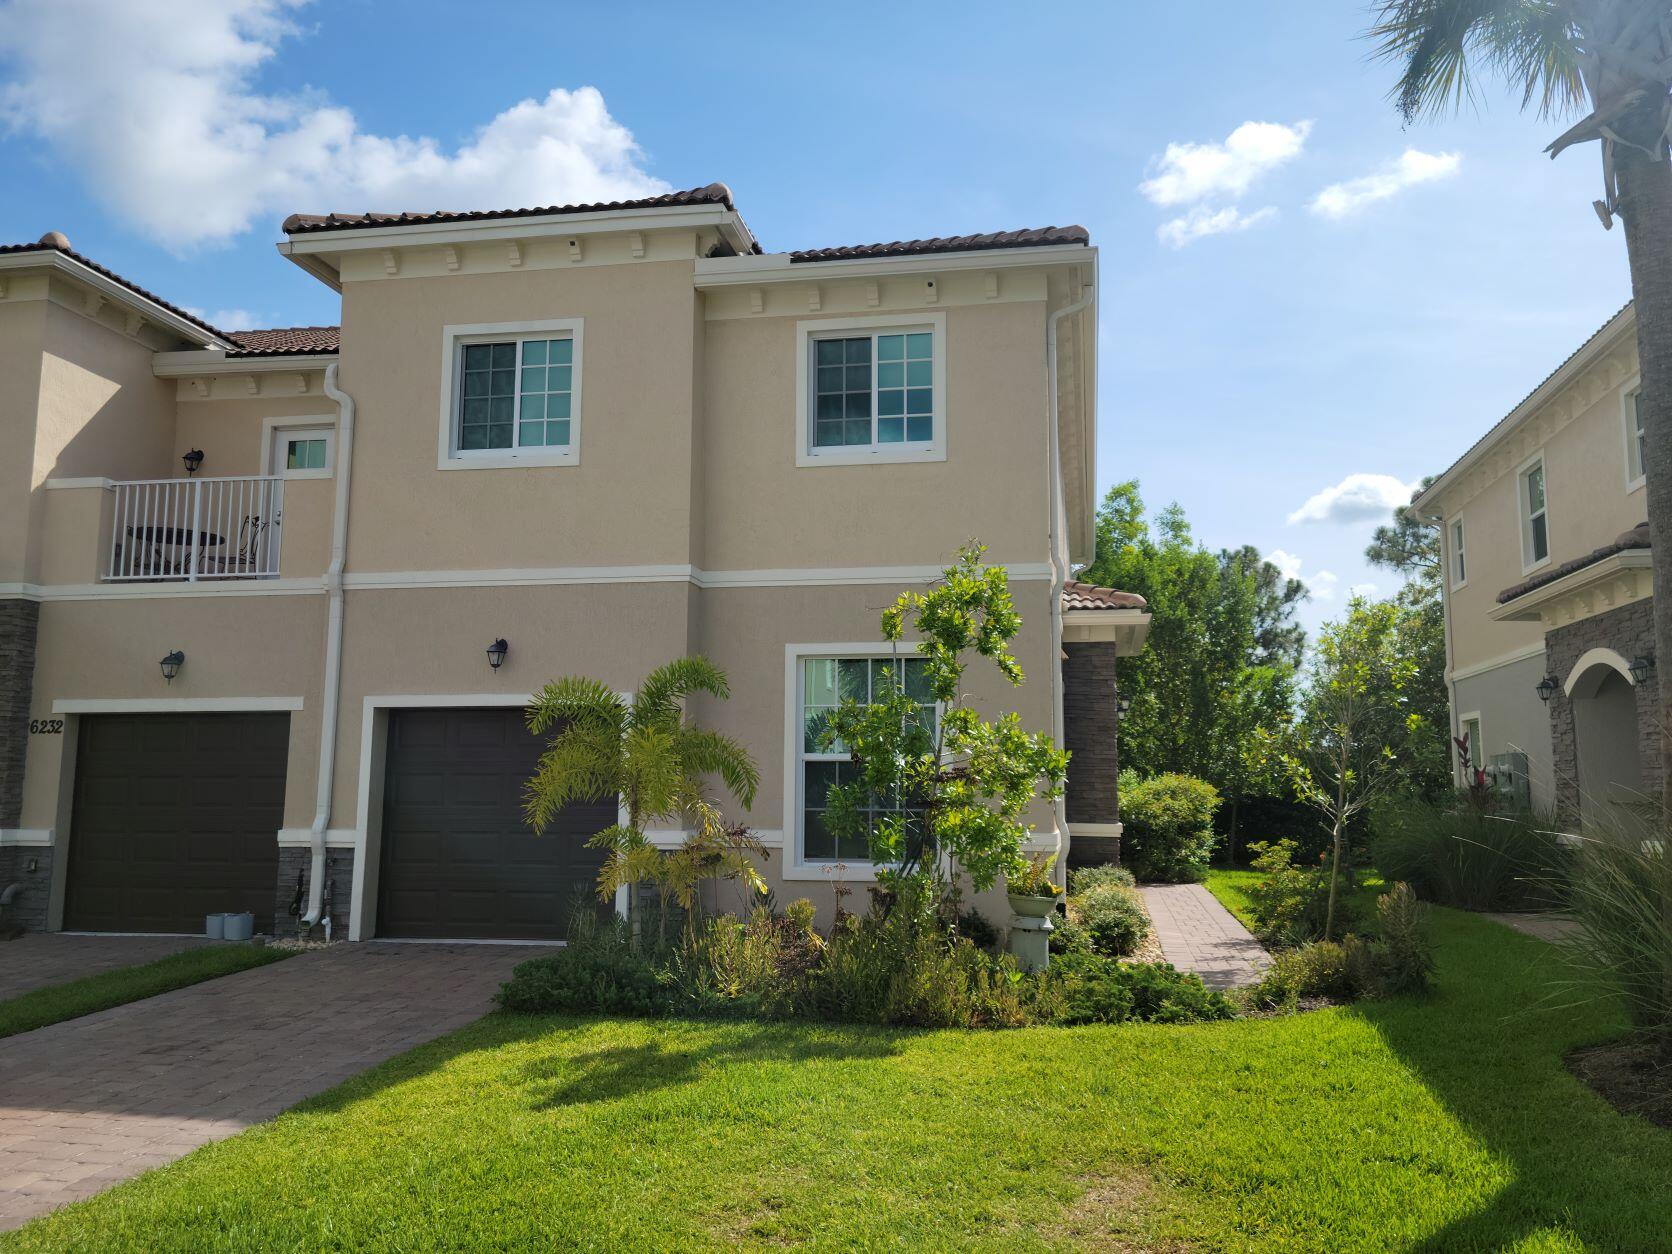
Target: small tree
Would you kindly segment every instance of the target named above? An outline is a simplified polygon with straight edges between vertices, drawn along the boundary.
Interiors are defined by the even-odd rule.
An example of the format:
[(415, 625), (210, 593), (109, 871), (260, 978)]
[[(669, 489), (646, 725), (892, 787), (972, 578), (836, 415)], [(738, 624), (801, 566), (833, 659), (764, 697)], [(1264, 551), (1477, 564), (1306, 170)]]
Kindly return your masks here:
[[(905, 592), (882, 614), (882, 634), (900, 653), (908, 627), (920, 637), (914, 649), (923, 659), (924, 688), (913, 694), (900, 676), (887, 677), (869, 705), (846, 700), (818, 734), (827, 748), (847, 747), (857, 770), (853, 779), (830, 790), (825, 822), (838, 837), (865, 838), (883, 882), (923, 881), (937, 876), (941, 855), (949, 856), (968, 873), (977, 891), (989, 888), (1001, 874), (1020, 874), (1025, 862), (1022, 846), (1032, 828), (1022, 817), (1035, 798), (1053, 801), (1063, 792), (1068, 756), (1046, 736), (1025, 731), (1015, 713), (986, 721), (970, 706), (962, 684), (971, 652), (990, 660), (1011, 684), (1020, 685), (1024, 676), (1009, 647), (1021, 626), (1003, 567), (982, 567), (983, 546), (970, 544), (929, 593)], [(939, 717), (928, 711), (930, 701), (939, 706)]]
[(1320, 633), (1311, 688), (1292, 745), (1276, 754), (1299, 798), (1322, 813), (1331, 830), (1331, 864), (1324, 939), (1332, 939), (1347, 828), (1354, 817), (1395, 786), (1401, 777), (1398, 749), (1419, 727), (1421, 717), (1410, 711), (1407, 690), (1416, 668), (1400, 641), (1401, 617), (1394, 602), (1370, 602), (1355, 596), (1343, 621), (1326, 625)]
[[(530, 703), (527, 722), (533, 733), (552, 737), (526, 790), (525, 813), (535, 832), (543, 832), (564, 806), (576, 801), (620, 800), (625, 819), (592, 836), (587, 845), (609, 851), (598, 879), (598, 896), (607, 901), (622, 887), (651, 881), (689, 905), (695, 900), (691, 880), (700, 871), (727, 875), (763, 887), (749, 854), (760, 846), (727, 826), (705, 793), (706, 777), (717, 775), (745, 808), (753, 804), (760, 773), (746, 748), (728, 736), (696, 725), (684, 714), (684, 702), (693, 692), (728, 698), (729, 688), (724, 672), (703, 656), (673, 660), (651, 672), (629, 700), (601, 681), (575, 675), (550, 682)], [(653, 821), (695, 823), (696, 832), (680, 855), (665, 857), (649, 841), (645, 828)]]

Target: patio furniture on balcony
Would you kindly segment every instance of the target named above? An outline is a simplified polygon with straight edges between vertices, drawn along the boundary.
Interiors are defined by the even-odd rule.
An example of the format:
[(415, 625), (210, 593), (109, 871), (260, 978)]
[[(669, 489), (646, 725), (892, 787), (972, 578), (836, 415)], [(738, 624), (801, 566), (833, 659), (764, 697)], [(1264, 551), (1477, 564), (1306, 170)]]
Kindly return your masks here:
[[(112, 486), (114, 497), (110, 558), (104, 578), (111, 581), (194, 581), (277, 577), (279, 573), (283, 480), (279, 475), (115, 482)], [(228, 536), (236, 537), (236, 548), (228, 550)]]

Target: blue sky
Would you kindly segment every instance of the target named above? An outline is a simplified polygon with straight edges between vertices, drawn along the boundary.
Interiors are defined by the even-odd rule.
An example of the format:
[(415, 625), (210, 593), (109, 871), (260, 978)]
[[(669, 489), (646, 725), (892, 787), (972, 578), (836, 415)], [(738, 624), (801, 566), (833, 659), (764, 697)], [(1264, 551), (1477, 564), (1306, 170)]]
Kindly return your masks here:
[[(1300, 572), (1317, 594), (1303, 615), (1310, 626), (1337, 612), (1349, 587), (1392, 582), (1359, 560), (1373, 522), (1351, 504), (1442, 469), (1627, 298), (1624, 244), (1588, 208), (1601, 184), (1595, 150), (1577, 149), (1553, 164), (1539, 150), (1560, 127), (1517, 112), (1513, 98), (1488, 83), (1479, 112), (1406, 130), (1385, 98), (1391, 71), (1368, 60), (1359, 7), (1337, 3), (1004, 6), (975, 4), (655, 5), (283, 3), (249, 0), (191, 7), (161, 0), (0, 0), (0, 243), (63, 229), (78, 249), (170, 299), (236, 325), (335, 322), (335, 295), (274, 254), (279, 222), (289, 210), (507, 206), (728, 181), (751, 225), (770, 250), (1079, 221), (1102, 249), (1100, 482), (1138, 477), (1152, 507), (1177, 499), (1209, 546), (1252, 543)], [(1179, 245), (1169, 222), (1222, 228)]]

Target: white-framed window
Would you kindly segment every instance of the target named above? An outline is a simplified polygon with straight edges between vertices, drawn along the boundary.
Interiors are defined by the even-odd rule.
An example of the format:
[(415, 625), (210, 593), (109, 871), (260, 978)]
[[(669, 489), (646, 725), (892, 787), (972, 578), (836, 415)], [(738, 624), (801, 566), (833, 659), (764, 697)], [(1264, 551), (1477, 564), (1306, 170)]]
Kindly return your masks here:
[(1451, 576), (1451, 585), (1454, 590), (1464, 586), (1467, 578), (1467, 571), (1465, 547), (1465, 529), (1463, 519), (1459, 517), (1451, 521), (1449, 528)]
[(264, 445), (262, 455), (262, 473), (292, 479), (329, 478), (333, 475), (336, 431), (334, 420), (328, 417), (271, 418), (264, 422)]
[[(869, 644), (788, 646), (786, 654), (786, 725), (785, 838), (793, 854), (787, 873), (793, 878), (796, 867), (812, 872), (798, 877), (811, 879), (838, 862), (862, 879), (871, 873), (868, 841), (855, 835), (839, 838), (824, 825), (823, 816), (830, 788), (855, 778), (850, 752), (840, 745), (825, 747), (822, 737), (828, 720), (846, 699), (867, 703), (876, 697), (889, 675), (919, 702), (922, 716), (931, 730), (941, 713), (928, 689), (924, 660), (913, 651), (896, 654), (890, 645)], [(875, 798), (869, 814), (874, 818), (903, 812), (899, 799)]]
[(1481, 770), (1484, 766), (1484, 753), (1482, 741), (1482, 727), (1481, 716), (1477, 713), (1463, 715), (1460, 721), (1459, 737), (1467, 740), (1469, 765), (1472, 770)]
[(1541, 453), (1523, 465), (1517, 474), (1517, 496), (1523, 547), (1523, 560), (1524, 572), (1529, 571), (1547, 562), (1550, 556), (1550, 546), (1545, 463)]
[(1627, 490), (1634, 490), (1643, 486), (1645, 482), (1645, 438), (1644, 417), (1640, 408), (1641, 389), (1635, 381), (1628, 386), (1623, 399), (1623, 414), (1626, 457)]
[(945, 460), (946, 338), (944, 313), (923, 314), (811, 320), (798, 322), (797, 465), (806, 466)]
[(438, 448), (438, 468), (446, 469), (572, 464), (578, 461), (581, 399), (582, 319), (560, 320), (444, 327), (441, 431)]

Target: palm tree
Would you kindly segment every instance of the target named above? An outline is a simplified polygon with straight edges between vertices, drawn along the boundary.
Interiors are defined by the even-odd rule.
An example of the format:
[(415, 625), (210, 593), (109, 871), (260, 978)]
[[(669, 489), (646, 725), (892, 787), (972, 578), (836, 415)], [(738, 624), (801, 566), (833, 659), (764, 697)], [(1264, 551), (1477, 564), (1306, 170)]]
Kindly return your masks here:
[[(1536, 103), (1541, 118), (1589, 107), (1587, 115), (1546, 147), (1552, 158), (1575, 143), (1600, 142), (1605, 196), (1593, 204), (1607, 229), (1617, 217), (1624, 225), (1635, 309), (1642, 389), (1638, 407), (1644, 418), (1646, 483), (1655, 588), (1654, 611), (1657, 656), (1672, 662), (1672, 167), (1669, 163), (1668, 132), (1672, 125), (1672, 5), (1651, 0), (1378, 0), (1370, 34), (1382, 57), (1402, 67), (1393, 96), (1407, 123), (1424, 114), (1452, 111), (1474, 96), (1474, 69), (1494, 71), (1520, 91), (1523, 109)], [(1661, 726), (1672, 730), (1672, 664), (1658, 667)], [(1663, 735), (1664, 806), (1672, 811), (1672, 739)]]
[(731, 737), (697, 726), (684, 714), (685, 699), (696, 692), (724, 699), (730, 692), (725, 673), (703, 656), (676, 659), (652, 671), (629, 699), (599, 680), (576, 676), (554, 680), (532, 699), (527, 716), (530, 730), (551, 739), (526, 787), (525, 814), (534, 831), (541, 833), (569, 802), (619, 799), (623, 820), (589, 838), (588, 845), (609, 850), (598, 880), (598, 896), (607, 902), (622, 887), (664, 879), (664, 858), (650, 842), (645, 830), (650, 822), (695, 823), (711, 865), (756, 884), (760, 882), (744, 852), (760, 847), (728, 830), (705, 792), (705, 778), (716, 775), (745, 808), (752, 806), (760, 775), (748, 751)]

